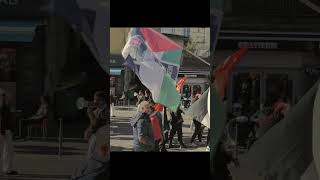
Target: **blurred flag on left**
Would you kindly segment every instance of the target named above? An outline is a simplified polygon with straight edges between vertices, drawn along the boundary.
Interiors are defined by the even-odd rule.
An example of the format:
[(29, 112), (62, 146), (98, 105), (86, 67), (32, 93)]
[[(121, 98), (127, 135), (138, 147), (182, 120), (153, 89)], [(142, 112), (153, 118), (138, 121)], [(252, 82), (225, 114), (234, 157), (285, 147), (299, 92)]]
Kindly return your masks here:
[(178, 93), (181, 93), (181, 90), (185, 81), (186, 81), (187, 77), (186, 76), (182, 78), (178, 81), (177, 85), (177, 89)]
[(165, 36), (151, 28), (131, 28), (127, 42), (122, 52), (125, 62), (124, 64), (132, 70), (137, 76), (145, 87), (149, 89), (155, 102), (163, 105), (175, 112), (179, 106), (180, 102), (180, 96), (176, 89), (176, 81), (181, 61), (180, 60), (182, 53), (182, 47), (177, 44)]

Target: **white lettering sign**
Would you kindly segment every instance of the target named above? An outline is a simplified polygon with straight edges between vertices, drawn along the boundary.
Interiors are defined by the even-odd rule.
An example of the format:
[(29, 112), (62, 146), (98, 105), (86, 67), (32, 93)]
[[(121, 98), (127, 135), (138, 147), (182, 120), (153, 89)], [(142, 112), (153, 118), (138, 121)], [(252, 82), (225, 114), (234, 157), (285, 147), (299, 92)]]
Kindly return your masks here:
[(18, 5), (19, 1), (20, 0), (0, 0), (0, 5), (13, 6)]
[(278, 43), (274, 42), (239, 42), (238, 45), (239, 48), (244, 48), (261, 49), (277, 49), (278, 47)]

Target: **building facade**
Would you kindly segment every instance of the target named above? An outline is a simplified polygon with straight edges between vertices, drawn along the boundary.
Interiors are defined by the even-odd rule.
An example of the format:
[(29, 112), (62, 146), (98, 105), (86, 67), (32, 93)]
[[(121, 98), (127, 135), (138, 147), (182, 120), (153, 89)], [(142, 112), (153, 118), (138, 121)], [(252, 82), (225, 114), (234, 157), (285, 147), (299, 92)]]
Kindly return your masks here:
[[(229, 101), (229, 110), (231, 110), (231, 103), (237, 101), (244, 101), (249, 104), (250, 99), (257, 99), (256, 105), (274, 103), (279, 96), (284, 97), (293, 104), (297, 102), (315, 82), (317, 77), (311, 76), (306, 70), (312, 67), (319, 67), (320, 63), (319, 56), (320, 25), (316, 22), (320, 19), (320, 15), (299, 1), (289, 0), (276, 1), (262, 0), (254, 2), (246, 3), (233, 0), (225, 0), (224, 15), (218, 42), (213, 59), (215, 67), (221, 63), (238, 48), (244, 47), (249, 48), (248, 54), (241, 60), (234, 73), (231, 79), (228, 91), (228, 97), (233, 101)], [(243, 87), (251, 95), (241, 95), (240, 91)], [(241, 96), (247, 96), (245, 99)]]
[[(56, 135), (58, 123), (57, 117), (65, 117), (66, 122), (77, 119), (77, 110), (74, 103), (77, 98), (87, 90), (82, 91), (78, 88), (82, 82), (92, 79), (96, 76), (95, 80), (103, 78), (105, 84), (101, 85), (96, 85), (92, 83), (85, 86), (95, 88), (107, 87), (106, 74), (100, 69), (96, 58), (90, 49), (90, 45), (86, 42), (81, 34), (75, 30), (71, 20), (67, 15), (63, 16), (63, 10), (59, 11), (61, 14), (50, 12), (57, 9), (49, 9), (51, 3), (56, 1), (35, 0), (31, 3), (27, 0), (19, 0), (17, 1), (5, 1), (11, 3), (0, 3), (0, 73), (2, 78), (0, 78), (0, 88), (9, 91), (15, 100), (16, 109), (23, 113), (18, 114), (23, 117), (27, 117), (33, 114), (37, 110), (40, 100), (40, 96), (45, 95), (49, 97), (49, 103), (52, 104), (49, 115), (49, 135)], [(88, 23), (90, 27), (88, 28), (93, 28), (95, 18), (92, 18), (93, 11), (81, 9), (81, 14)], [(55, 8), (63, 8), (61, 5)]]
[[(128, 90), (137, 90), (142, 88), (143, 86), (131, 70), (123, 66), (124, 61), (121, 54), (122, 48), (124, 47), (127, 40), (127, 36), (130, 29), (128, 28), (111, 28), (110, 33), (110, 53), (111, 57), (110, 61), (111, 69), (111, 83), (114, 86), (111, 86), (110, 93), (119, 98), (123, 92), (128, 92)], [(183, 51), (183, 55), (181, 59), (181, 65), (178, 76), (178, 80), (184, 76), (188, 76), (183, 89), (183, 97), (190, 99), (192, 93), (199, 90), (203, 93), (208, 86), (209, 66), (199, 60), (195, 56)], [(209, 53), (208, 55), (210, 44), (209, 28), (154, 28), (154, 29), (170, 38), (178, 44), (185, 48), (191, 43), (193, 46), (190, 51), (196, 55), (206, 59), (208, 61)], [(133, 93), (129, 93), (131, 98), (132, 98)]]

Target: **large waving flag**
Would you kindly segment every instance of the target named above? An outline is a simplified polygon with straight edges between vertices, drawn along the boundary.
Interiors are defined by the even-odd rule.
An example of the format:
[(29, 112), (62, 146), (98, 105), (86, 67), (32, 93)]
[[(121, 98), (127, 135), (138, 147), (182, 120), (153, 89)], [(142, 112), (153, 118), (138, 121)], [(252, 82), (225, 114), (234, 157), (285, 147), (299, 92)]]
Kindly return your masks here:
[(316, 174), (319, 178), (320, 176), (320, 146), (319, 142), (320, 136), (320, 130), (319, 132), (320, 122), (320, 86), (318, 86), (318, 87), (314, 103), (313, 112), (312, 138), (312, 148), (314, 163), (314, 174)]
[(141, 34), (143, 37), (148, 48), (152, 53), (161, 63), (173, 80), (177, 80), (179, 70), (181, 63), (182, 52), (183, 48), (179, 45), (162, 34), (158, 32), (151, 28), (136, 28), (136, 32)]
[(210, 127), (209, 121), (208, 120), (207, 122), (205, 118), (208, 113), (207, 104), (209, 89), (209, 87), (201, 96), (200, 98), (191, 105), (185, 113), (184, 118), (194, 119), (200, 122), (204, 125), (208, 127)]
[(215, 74), (215, 82), (217, 90), (222, 99), (224, 98), (225, 94), (225, 90), (227, 86), (229, 80), (233, 70), (235, 66), (247, 52), (249, 50), (246, 48), (242, 48), (240, 49), (230, 56), (224, 61), (224, 63), (219, 65), (214, 72)]
[(175, 112), (180, 104), (180, 98), (181, 98), (176, 89), (176, 81), (180, 65), (180, 61), (182, 53), (182, 47), (172, 41), (163, 35), (150, 28), (132, 28), (129, 34), (128, 40), (122, 52), (122, 54), (125, 60), (125, 65), (131, 69), (135, 73), (142, 83), (145, 86), (149, 89), (155, 102), (163, 105)]

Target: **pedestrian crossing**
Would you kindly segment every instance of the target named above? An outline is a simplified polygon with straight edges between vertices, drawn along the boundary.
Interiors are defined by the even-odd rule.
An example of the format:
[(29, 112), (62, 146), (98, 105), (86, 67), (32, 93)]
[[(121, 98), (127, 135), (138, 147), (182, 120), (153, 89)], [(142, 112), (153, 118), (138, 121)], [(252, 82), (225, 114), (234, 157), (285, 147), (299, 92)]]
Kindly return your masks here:
[(17, 175), (9, 175), (11, 176), (0, 175), (0, 180), (70, 180), (70, 176), (62, 175), (42, 175), (26, 174), (21, 174)]

